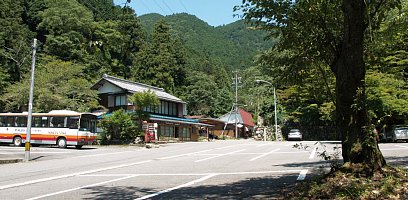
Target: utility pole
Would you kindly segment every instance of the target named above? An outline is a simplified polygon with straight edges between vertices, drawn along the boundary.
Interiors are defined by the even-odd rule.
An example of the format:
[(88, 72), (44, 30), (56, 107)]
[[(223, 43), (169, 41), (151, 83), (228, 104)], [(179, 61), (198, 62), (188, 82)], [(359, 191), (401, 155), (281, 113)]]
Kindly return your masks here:
[[(266, 83), (272, 86), (273, 88), (274, 104), (274, 114), (275, 126), (274, 124), (275, 128), (275, 134), (276, 138), (278, 136), (278, 132), (277, 117), (277, 106), (276, 93), (276, 89), (275, 85), (270, 82), (263, 80), (258, 79), (254, 81), (257, 83), (261, 83), (260, 82)], [(264, 134), (264, 139), (266, 142), (266, 134)]]
[(277, 117), (277, 104), (276, 100), (277, 102), (276, 95), (276, 88), (274, 85), (273, 89), (274, 101), (274, 114), (275, 120), (274, 118), (275, 122), (275, 134), (276, 140), (278, 136), (278, 132)]
[(235, 103), (234, 101), (235, 109), (235, 135), (237, 139), (238, 137), (238, 116), (237, 116), (239, 112), (238, 99), (238, 84), (242, 83), (241, 82), (241, 77), (238, 77), (238, 75), (239, 71), (234, 71), (235, 75), (235, 77), (233, 79), (234, 82), (233, 83), (235, 86)]
[(35, 67), (35, 57), (37, 45), (37, 39), (34, 39), (34, 42), (32, 48), (32, 61), (31, 72), (30, 87), (29, 100), (28, 107), (27, 126), (26, 134), (25, 149), (25, 162), (28, 162), (30, 159), (30, 143), (31, 135), (32, 115), (32, 107), (34, 87)]

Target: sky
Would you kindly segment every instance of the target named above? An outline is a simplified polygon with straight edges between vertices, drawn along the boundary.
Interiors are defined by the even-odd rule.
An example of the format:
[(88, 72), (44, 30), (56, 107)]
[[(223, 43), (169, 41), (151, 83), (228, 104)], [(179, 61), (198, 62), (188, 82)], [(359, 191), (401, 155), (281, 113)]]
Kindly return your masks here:
[[(242, 4), (242, 0), (131, 0), (130, 6), (134, 9), (138, 17), (139, 16), (149, 13), (158, 13), (165, 16), (170, 15), (177, 13), (186, 13), (191, 14), (196, 16), (207, 23), (212, 26), (219, 26), (228, 24), (233, 22), (239, 20), (239, 17), (232, 15), (237, 14), (241, 14), (241, 12), (233, 12), (233, 6)], [(115, 4), (123, 6), (125, 5), (126, 0), (114, 0)]]

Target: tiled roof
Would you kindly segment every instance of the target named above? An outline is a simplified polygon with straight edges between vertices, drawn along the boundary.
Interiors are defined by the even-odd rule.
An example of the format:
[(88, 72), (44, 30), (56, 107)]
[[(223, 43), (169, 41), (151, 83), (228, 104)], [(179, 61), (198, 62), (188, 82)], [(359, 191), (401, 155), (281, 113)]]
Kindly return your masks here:
[(174, 102), (185, 103), (180, 99), (170, 94), (165, 92), (163, 88), (160, 88), (136, 82), (134, 82), (119, 78), (111, 76), (105, 74), (102, 79), (97, 82), (94, 86), (92, 86), (93, 89), (97, 89), (106, 81), (118, 87), (128, 91), (132, 93), (141, 92), (143, 92), (149, 90), (156, 94), (159, 99), (172, 101)]

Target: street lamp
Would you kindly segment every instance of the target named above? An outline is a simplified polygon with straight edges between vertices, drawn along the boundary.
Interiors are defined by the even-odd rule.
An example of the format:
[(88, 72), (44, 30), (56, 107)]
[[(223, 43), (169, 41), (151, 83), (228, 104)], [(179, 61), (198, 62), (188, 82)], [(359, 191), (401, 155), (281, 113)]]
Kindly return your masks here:
[[(275, 136), (277, 137), (278, 134), (277, 129), (278, 131), (277, 120), (277, 110), (276, 105), (277, 105), (276, 101), (276, 97), (275, 86), (270, 82), (264, 80), (260, 80), (259, 79), (255, 80), (256, 83), (260, 83), (261, 82), (266, 83), (272, 86), (273, 88), (274, 104), (274, 112), (275, 128)], [(266, 142), (266, 133), (264, 133), (264, 139)]]

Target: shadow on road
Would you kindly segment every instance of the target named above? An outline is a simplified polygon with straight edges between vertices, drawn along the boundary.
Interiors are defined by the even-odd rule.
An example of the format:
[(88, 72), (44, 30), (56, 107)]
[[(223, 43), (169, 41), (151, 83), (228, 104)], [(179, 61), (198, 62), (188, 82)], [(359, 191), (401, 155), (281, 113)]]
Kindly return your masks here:
[[(247, 178), (247, 179), (229, 184), (198, 185), (198, 186), (185, 187), (155, 196), (148, 199), (277, 199), (275, 198), (281, 199), (285, 197), (284, 188), (290, 188), (296, 183), (297, 175), (291, 174), (292, 175), (276, 176), (269, 176), (253, 178)], [(158, 192), (158, 190), (147, 187), (142, 188), (136, 187), (115, 187), (100, 186), (96, 187), (86, 188), (88, 191), (85, 196), (89, 197), (85, 199), (95, 199), (99, 200), (106, 199), (134, 199)]]

